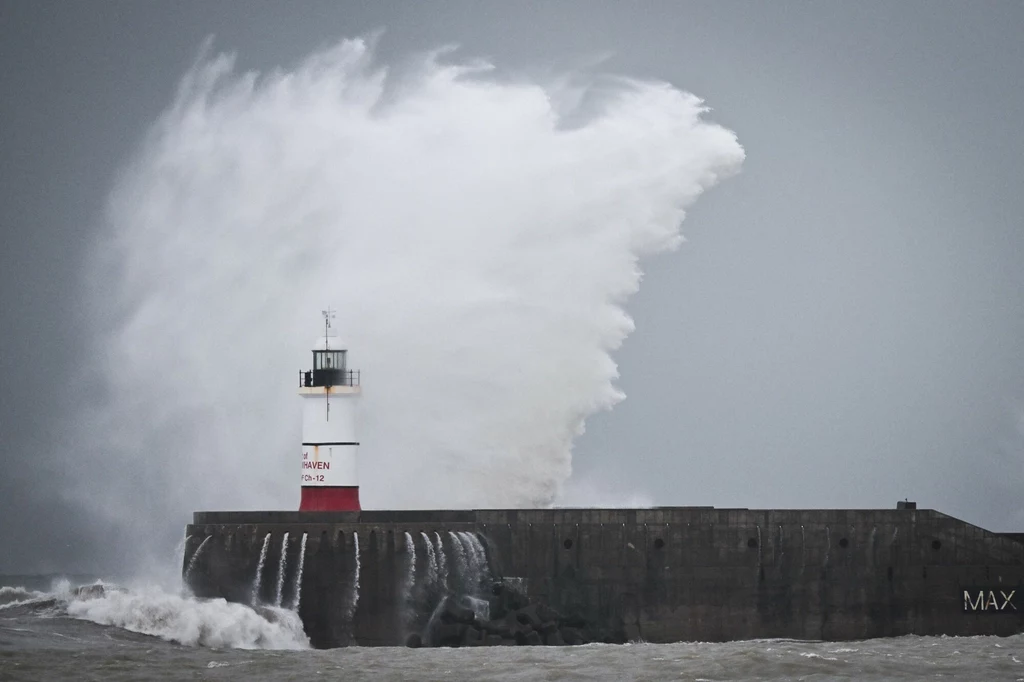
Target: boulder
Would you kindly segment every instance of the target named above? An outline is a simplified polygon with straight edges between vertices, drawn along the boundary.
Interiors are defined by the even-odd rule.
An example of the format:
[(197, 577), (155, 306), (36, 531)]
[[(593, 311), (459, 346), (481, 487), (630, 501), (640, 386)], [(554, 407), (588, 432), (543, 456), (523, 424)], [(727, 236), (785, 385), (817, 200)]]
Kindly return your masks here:
[(526, 635), (524, 644), (532, 646), (535, 646), (543, 644), (543, 640), (540, 634), (535, 631), (531, 631)]
[(556, 610), (544, 603), (539, 603), (534, 607), (539, 618), (543, 621), (555, 621), (560, 620), (560, 615)]
[(97, 583), (95, 584), (82, 586), (75, 588), (73, 592), (76, 597), (82, 599), (88, 599), (104, 597), (105, 595), (105, 588), (103, 584)]
[(467, 626), (460, 623), (442, 623), (435, 628), (432, 639), (434, 646), (457, 646), (461, 645)]
[(492, 617), (502, 614), (508, 611), (515, 611), (528, 605), (528, 598), (522, 593), (501, 582), (492, 584), (492, 592), (493, 598), (490, 600)]
[(574, 627), (565, 626), (560, 629), (560, 631), (562, 638), (567, 645), (577, 645), (585, 643), (585, 640), (580, 630)]
[(520, 609), (516, 613), (516, 618), (520, 623), (529, 625), (535, 629), (539, 628), (544, 622), (537, 613), (537, 604), (532, 604)]
[(556, 629), (552, 632), (545, 635), (545, 644), (549, 646), (564, 646), (566, 643), (558, 629)]
[[(485, 636), (483, 641), (486, 646), (499, 646), (507, 642), (499, 635), (493, 634), (489, 634)], [(514, 644), (514, 639), (510, 643)]]
[(582, 630), (587, 627), (585, 619), (581, 616), (575, 614), (573, 615), (566, 616), (559, 619), (563, 625)]
[(418, 633), (413, 633), (408, 636), (406, 640), (406, 646), (410, 648), (419, 648), (423, 645), (422, 638)]
[[(508, 636), (517, 640), (523, 639), (528, 632), (533, 629), (530, 625), (519, 622), (516, 612), (510, 612), (505, 616), (505, 622), (508, 628)], [(503, 637), (507, 636), (502, 633)]]
[(504, 620), (492, 620), (490, 621), (485, 621), (479, 625), (483, 631), (491, 635), (496, 635), (502, 637), (512, 637), (512, 627), (510, 623)]
[(446, 603), (442, 612), (440, 618), (443, 623), (464, 623), (469, 624), (474, 622), (475, 618), (475, 614), (472, 609), (458, 604), (450, 598)]
[(479, 630), (471, 626), (466, 626), (462, 639), (462, 645), (469, 646), (482, 644), (482, 632)]

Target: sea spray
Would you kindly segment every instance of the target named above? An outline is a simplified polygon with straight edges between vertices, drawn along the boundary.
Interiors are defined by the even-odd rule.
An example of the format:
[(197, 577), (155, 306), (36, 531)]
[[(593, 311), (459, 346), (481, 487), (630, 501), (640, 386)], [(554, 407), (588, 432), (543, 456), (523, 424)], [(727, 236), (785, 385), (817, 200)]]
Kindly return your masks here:
[(438, 568), (438, 582), (442, 589), (446, 591), (450, 589), (449, 584), (449, 567), (447, 558), (442, 541), (442, 539), (439, 532), (435, 532), (434, 537), (436, 541), (435, 550)]
[(184, 537), (175, 547), (172, 554), (172, 565), (182, 566), (184, 569), (184, 551), (192, 537), (190, 534)]
[(447, 595), (442, 595), (438, 600), (426, 621), (422, 635), (424, 640), (429, 641), (429, 637), (440, 617), (441, 613), (451, 597)]
[(408, 565), (403, 591), (403, 600), (407, 605), (411, 603), (413, 590), (416, 578), (416, 550), (412, 535), (407, 530), (405, 533), (405, 547)]
[(481, 621), (486, 621), (490, 619), (490, 603), (486, 600), (470, 595), (466, 595), (464, 598), (465, 602), (472, 609), (477, 620)]
[(454, 571), (455, 575), (452, 581), (456, 592), (463, 594), (470, 594), (472, 591), (472, 578), (468, 558), (463, 544), (459, 536), (453, 531), (448, 532), (454, 558)]
[[(708, 109), (698, 98), (662, 82), (605, 78), (583, 96), (571, 98), (588, 75), (534, 81), (493, 75), (478, 63), (435, 53), (402, 70), (377, 63), (367, 40), (347, 40), (285, 68), (235, 72), (233, 57), (206, 51), (184, 77), (173, 99), (118, 177), (83, 271), (83, 316), (92, 321), (90, 347), (105, 400), (80, 434), (95, 456), (77, 458), (80, 502), (106, 520), (127, 517), (125, 543), (141, 554), (165, 520), (193, 509), (284, 507), (292, 491), (268, 483), (289, 479), (294, 463), (272, 454), (289, 450), (299, 437), (297, 423), (264, 416), (291, 412), (293, 370), (306, 360), (321, 305), (335, 305), (352, 354), (374, 386), (363, 398), (363, 457), (384, 463), (363, 489), (385, 508), (549, 505), (570, 473), (572, 445), (588, 417), (622, 400), (613, 353), (635, 326), (623, 306), (641, 284), (643, 258), (678, 246), (684, 213), (702, 192), (738, 169), (744, 154), (733, 133), (703, 120)], [(162, 377), (160, 392), (133, 390), (151, 378), (153, 356), (176, 369)], [(114, 515), (108, 502), (131, 487), (146, 504)], [(236, 485), (199, 474), (213, 450)]]
[(287, 553), (289, 536), (289, 532), (285, 532), (282, 539), (276, 584), (275, 601), (275, 606), (280, 607), (282, 603), (285, 576), (287, 565)]
[(439, 572), (437, 558), (432, 542), (426, 533), (421, 531), (420, 534), (424, 542), (427, 556), (427, 582), (432, 587), (438, 587), (439, 581)]
[(353, 577), (349, 599), (347, 618), (348, 622), (352, 624), (354, 619), (359, 600), (361, 563), (359, 537), (357, 532), (353, 532), (354, 558)]
[(486, 549), (478, 536), (474, 533), (468, 532), (466, 534), (471, 545), (474, 549), (474, 553), (478, 560), (478, 570), (480, 574), (481, 583), (485, 583), (490, 581), (491, 577), (487, 556)]
[(469, 578), (466, 590), (468, 594), (475, 596), (479, 594), (481, 586), (485, 578), (485, 566), (486, 560), (484, 555), (477, 547), (478, 541), (472, 533), (463, 531), (456, 534), (463, 548), (466, 558)]
[(192, 537), (192, 534), (186, 534), (175, 546), (171, 554), (169, 562), (159, 568), (155, 573), (163, 575), (155, 575), (159, 582), (168, 586), (173, 585), (184, 585), (183, 579), (187, 566), (185, 551)]
[(469, 539), (469, 533), (461, 531), (456, 533), (456, 537), (461, 545), (466, 561), (468, 578), (467, 585), (467, 594), (476, 595), (480, 584), (480, 563), (474, 547)]
[(294, 581), (293, 591), (293, 595), (291, 610), (298, 612), (301, 600), (302, 579), (304, 570), (304, 563), (307, 539), (307, 533), (303, 533), (301, 540), (300, 547), (299, 560)]
[(208, 535), (203, 540), (192, 555), (184, 575), (184, 583), (189, 586), (192, 573), (203, 550), (206, 546), (208, 542), (212, 539), (212, 535)]
[(405, 551), (407, 566), (402, 593), (402, 611), (403, 623), (407, 630), (413, 630), (417, 615), (417, 608), (415, 596), (417, 564), (416, 548), (412, 534), (406, 530), (405, 534)]
[(80, 598), (72, 591), (56, 595), (64, 603), (68, 616), (114, 626), (191, 646), (226, 648), (309, 649), (309, 641), (296, 614), (272, 607), (259, 607), (255, 610), (245, 605), (227, 602), (221, 599), (209, 600), (169, 593), (152, 586), (131, 590), (108, 588), (99, 595)]
[(251, 593), (250, 603), (255, 604), (259, 603), (262, 578), (271, 538), (271, 533), (267, 533), (263, 541), (260, 553)]

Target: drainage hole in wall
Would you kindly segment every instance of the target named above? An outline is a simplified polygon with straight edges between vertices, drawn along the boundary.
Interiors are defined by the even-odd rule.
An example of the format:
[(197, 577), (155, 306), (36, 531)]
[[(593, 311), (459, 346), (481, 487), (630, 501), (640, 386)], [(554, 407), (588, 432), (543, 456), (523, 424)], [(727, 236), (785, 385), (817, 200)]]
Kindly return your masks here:
[(941, 548), (942, 544), (940, 540), (937, 539), (932, 541), (931, 546), (933, 550), (938, 550)]
[(563, 545), (565, 549), (569, 549), (573, 546), (573, 542), (572, 540), (568, 538), (564, 540)]
[(841, 538), (839, 541), (839, 546), (844, 549), (848, 547), (849, 543), (847, 538)]
[(653, 544), (654, 544), (655, 549), (662, 549), (664, 546), (664, 541), (662, 538), (658, 538), (656, 539), (655, 539)]
[(752, 537), (748, 539), (747, 544), (748, 548), (755, 548), (758, 546), (758, 542), (756, 538)]

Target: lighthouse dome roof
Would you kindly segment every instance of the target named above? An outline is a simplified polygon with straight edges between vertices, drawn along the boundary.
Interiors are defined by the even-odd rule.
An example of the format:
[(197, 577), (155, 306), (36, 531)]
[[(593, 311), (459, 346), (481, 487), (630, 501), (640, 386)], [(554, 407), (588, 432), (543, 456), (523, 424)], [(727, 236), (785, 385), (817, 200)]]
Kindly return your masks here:
[(332, 334), (328, 336), (319, 336), (314, 342), (312, 350), (347, 350), (347, 345), (341, 338)]

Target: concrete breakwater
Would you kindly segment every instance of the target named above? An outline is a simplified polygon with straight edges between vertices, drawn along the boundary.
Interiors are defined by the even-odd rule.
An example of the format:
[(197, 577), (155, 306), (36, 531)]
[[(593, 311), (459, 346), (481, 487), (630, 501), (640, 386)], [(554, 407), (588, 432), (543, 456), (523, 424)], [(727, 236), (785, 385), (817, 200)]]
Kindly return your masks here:
[(1024, 631), (1024, 545), (1018, 534), (997, 534), (932, 510), (761, 510), (678, 507), (645, 509), (465, 510), (326, 512), (196, 512), (187, 533), (183, 572), (196, 595), (233, 601), (294, 604), (314, 646), (377, 645), (568, 644), (589, 641), (717, 641), (760, 638), (845, 640), (908, 634), (935, 635), (1014, 634)]

